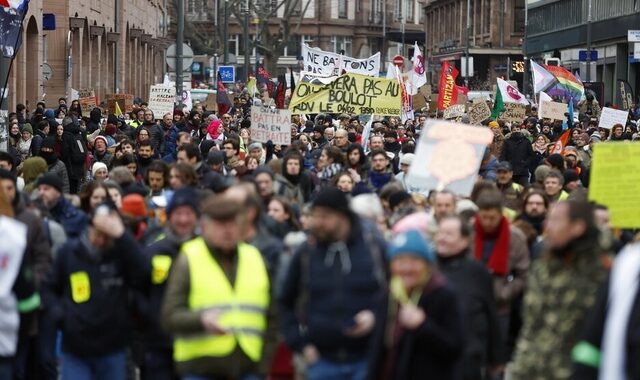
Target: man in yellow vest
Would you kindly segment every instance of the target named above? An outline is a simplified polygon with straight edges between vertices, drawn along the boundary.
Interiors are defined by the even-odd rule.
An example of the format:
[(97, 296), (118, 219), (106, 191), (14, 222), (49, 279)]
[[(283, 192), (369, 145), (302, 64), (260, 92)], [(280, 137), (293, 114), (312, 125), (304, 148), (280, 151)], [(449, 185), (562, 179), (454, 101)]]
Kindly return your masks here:
[(241, 226), (244, 214), (240, 204), (223, 195), (215, 195), (205, 200), (202, 209), (201, 226), (202, 236), (183, 244), (180, 255), (173, 265), (167, 286), (162, 312), (162, 321), (165, 328), (174, 335), (174, 359), (178, 373), (186, 380), (216, 379), (252, 380), (261, 378), (257, 375), (262, 357), (265, 333), (269, 324), (267, 316), (271, 301), (269, 280), (266, 268), (260, 253), (255, 247), (241, 242)]

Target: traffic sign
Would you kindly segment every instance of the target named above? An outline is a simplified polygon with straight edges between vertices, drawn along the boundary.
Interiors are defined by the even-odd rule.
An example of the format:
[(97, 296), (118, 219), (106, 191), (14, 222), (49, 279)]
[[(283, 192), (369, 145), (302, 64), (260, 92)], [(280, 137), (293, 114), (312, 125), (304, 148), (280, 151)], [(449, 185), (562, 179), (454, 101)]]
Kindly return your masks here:
[(220, 77), (223, 83), (234, 83), (235, 81), (235, 67), (233, 66), (219, 66), (218, 71), (220, 75)]
[(404, 64), (404, 57), (400, 55), (396, 55), (395, 57), (394, 55), (392, 62), (395, 66), (400, 67), (402, 67)]
[[(187, 70), (192, 65), (193, 61), (193, 55), (194, 55), (193, 51), (187, 44), (183, 44), (183, 55), (182, 59), (183, 65), (182, 64), (183, 70)], [(176, 44), (172, 44), (167, 48), (166, 53), (166, 63), (172, 70), (176, 70)]]
[(628, 30), (628, 42), (640, 42), (640, 30)]
[[(579, 53), (579, 61), (582, 62), (586, 62), (587, 60), (587, 50), (580, 50)], [(598, 60), (598, 55), (597, 50), (591, 50), (590, 53), (590, 61), (594, 61), (594, 62)]]
[(53, 74), (53, 71), (51, 67), (48, 63), (43, 63), (42, 66), (42, 75), (44, 80), (46, 81), (50, 80)]

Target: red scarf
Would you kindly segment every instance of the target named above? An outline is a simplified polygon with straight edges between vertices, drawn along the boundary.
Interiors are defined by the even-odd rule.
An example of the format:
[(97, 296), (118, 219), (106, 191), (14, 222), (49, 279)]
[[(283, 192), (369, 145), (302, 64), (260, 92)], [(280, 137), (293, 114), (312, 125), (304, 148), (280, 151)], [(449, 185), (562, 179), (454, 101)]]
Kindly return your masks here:
[(486, 240), (496, 239), (496, 241), (487, 264), (488, 269), (494, 274), (500, 276), (504, 276), (508, 274), (510, 236), (509, 221), (503, 216), (498, 229), (497, 232), (489, 234), (485, 232), (481, 226), (477, 217), (475, 220), (474, 227), (476, 236), (475, 239), (475, 259), (482, 262), (483, 256), (483, 247)]

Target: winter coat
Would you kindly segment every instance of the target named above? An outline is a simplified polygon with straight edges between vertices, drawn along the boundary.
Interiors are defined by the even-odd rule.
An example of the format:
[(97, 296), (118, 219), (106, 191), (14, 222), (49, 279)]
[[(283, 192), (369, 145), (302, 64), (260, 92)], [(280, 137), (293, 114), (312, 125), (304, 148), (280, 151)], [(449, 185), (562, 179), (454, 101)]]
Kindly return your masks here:
[(53, 173), (62, 179), (63, 185), (62, 192), (66, 194), (70, 194), (70, 186), (68, 173), (65, 165), (61, 160), (57, 160), (54, 164), (48, 166), (48, 172)]
[[(62, 150), (61, 159), (67, 168), (69, 177), (71, 179), (79, 180), (83, 178), (85, 174), (85, 167), (88, 148), (86, 134), (76, 123), (72, 123), (64, 127), (64, 131), (62, 137)], [(82, 142), (85, 153), (85, 158), (80, 161), (73, 161), (73, 152), (78, 149), (76, 137), (79, 136)]]
[(93, 133), (97, 130), (100, 130), (101, 126), (101, 122), (102, 116), (101, 110), (98, 108), (94, 108), (94, 109), (90, 111), (89, 121), (87, 122), (86, 126), (86, 130), (89, 134)]
[(512, 132), (506, 140), (500, 157), (500, 161), (508, 161), (511, 165), (513, 169), (513, 174), (516, 176), (529, 176), (529, 166), (534, 157), (534, 153), (530, 141), (526, 138), (522, 132)]
[(56, 204), (51, 209), (51, 214), (54, 219), (63, 226), (64, 230), (68, 237), (78, 237), (84, 230), (88, 223), (87, 215), (79, 209), (71, 204), (68, 200), (61, 196)]

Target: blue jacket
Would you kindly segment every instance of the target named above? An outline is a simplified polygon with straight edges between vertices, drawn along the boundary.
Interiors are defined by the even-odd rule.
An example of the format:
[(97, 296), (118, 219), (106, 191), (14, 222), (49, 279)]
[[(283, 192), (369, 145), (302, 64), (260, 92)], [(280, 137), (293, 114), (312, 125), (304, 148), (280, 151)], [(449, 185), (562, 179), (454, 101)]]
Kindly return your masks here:
[(88, 217), (83, 211), (74, 206), (65, 198), (62, 195), (58, 201), (51, 210), (51, 214), (56, 221), (62, 225), (67, 236), (70, 238), (79, 236), (85, 229), (88, 223)]
[(370, 354), (370, 336), (351, 338), (344, 332), (355, 324), (354, 317), (359, 311), (370, 310), (376, 314), (376, 320), (383, 319), (378, 315), (385, 307), (383, 302), (386, 286), (386, 264), (384, 260), (386, 246), (375, 226), (364, 222), (354, 217), (351, 234), (346, 245), (346, 251), (338, 252), (325, 244), (306, 243), (301, 246), (292, 259), (278, 299), (280, 315), (281, 331), (289, 347), (299, 352), (308, 344), (313, 344), (325, 359), (341, 361), (350, 361), (363, 359)]

